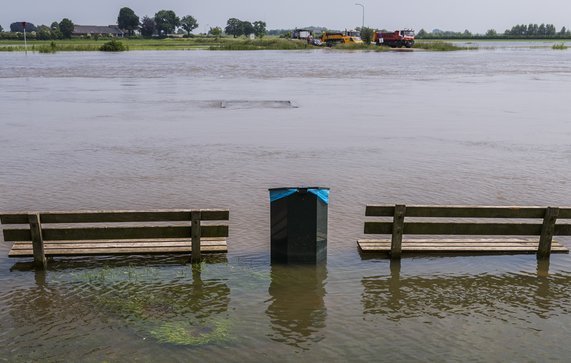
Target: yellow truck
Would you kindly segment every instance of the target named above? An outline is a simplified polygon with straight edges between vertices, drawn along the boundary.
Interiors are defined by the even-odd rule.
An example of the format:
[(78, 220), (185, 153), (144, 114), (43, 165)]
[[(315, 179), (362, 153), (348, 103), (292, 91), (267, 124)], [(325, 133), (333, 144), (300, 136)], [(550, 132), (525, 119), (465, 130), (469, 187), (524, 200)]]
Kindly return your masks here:
[(324, 32), (321, 37), (321, 40), (326, 46), (331, 47), (338, 44), (351, 44), (349, 43), (362, 44), (363, 42), (359, 33), (355, 31), (346, 31), (344, 32)]

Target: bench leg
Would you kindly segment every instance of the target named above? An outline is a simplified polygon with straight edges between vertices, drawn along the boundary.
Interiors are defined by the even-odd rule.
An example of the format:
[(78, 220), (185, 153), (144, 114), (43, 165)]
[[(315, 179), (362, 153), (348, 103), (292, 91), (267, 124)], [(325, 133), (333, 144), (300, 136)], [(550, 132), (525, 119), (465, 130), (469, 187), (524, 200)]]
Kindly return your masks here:
[(30, 214), (28, 215), (31, 234), (34, 260), (35, 265), (37, 268), (45, 270), (47, 267), (47, 263), (44, 250), (44, 245), (39, 214), (35, 213), (36, 214)]
[(191, 211), (191, 221), (192, 247), (191, 260), (192, 264), (201, 262), (201, 248), (200, 244), (201, 236), (201, 211)]
[(555, 228), (555, 224), (559, 213), (559, 208), (547, 207), (542, 227), (537, 254), (537, 258), (542, 259), (548, 258), (550, 257), (552, 241), (554, 233)]
[(401, 259), (402, 241), (404, 226), (404, 221), (406, 210), (406, 205), (396, 205), (395, 210), (393, 222), (392, 238), (391, 243), (391, 251), (390, 253), (391, 259)]

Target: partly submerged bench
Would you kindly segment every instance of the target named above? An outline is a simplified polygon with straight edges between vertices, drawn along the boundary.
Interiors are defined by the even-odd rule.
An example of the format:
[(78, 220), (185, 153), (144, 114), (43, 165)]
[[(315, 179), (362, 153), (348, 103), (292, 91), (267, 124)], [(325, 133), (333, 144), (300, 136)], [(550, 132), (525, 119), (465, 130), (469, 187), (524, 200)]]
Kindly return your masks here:
[(228, 234), (228, 225), (201, 225), (201, 221), (225, 221), (229, 219), (229, 210), (154, 210), (150, 211), (101, 211), (53, 212), (0, 213), (0, 222), (4, 225), (12, 225), (4, 228), (3, 234), (5, 242), (14, 242), (8, 257), (34, 257), (35, 264), (42, 268), (46, 268), (46, 256), (67, 256), (163, 254), (191, 254), (193, 263), (201, 259), (201, 252), (227, 252), (226, 238)]
[[(387, 253), (394, 259), (400, 258), (402, 253), (422, 254), (426, 253), (435, 254), (451, 253), (466, 254), (515, 254), (536, 253), (540, 258), (549, 257), (550, 253), (569, 253), (568, 249), (556, 241), (552, 240), (553, 236), (571, 236), (571, 224), (556, 224), (557, 219), (571, 219), (571, 208), (535, 207), (444, 206), (366, 205), (366, 217), (389, 217), (393, 220), (373, 221), (365, 221), (364, 234), (390, 235), (390, 238), (380, 239), (358, 239), (358, 245), (362, 253)], [(438, 235), (438, 237), (409, 239), (403, 239), (403, 235)], [(534, 219), (535, 223), (522, 223), (521, 219)], [(417, 219), (405, 222), (405, 217)], [(466, 221), (466, 219), (478, 219), (475, 221)], [(456, 219), (465, 219), (460, 222)], [(488, 222), (493, 218), (493, 223)]]

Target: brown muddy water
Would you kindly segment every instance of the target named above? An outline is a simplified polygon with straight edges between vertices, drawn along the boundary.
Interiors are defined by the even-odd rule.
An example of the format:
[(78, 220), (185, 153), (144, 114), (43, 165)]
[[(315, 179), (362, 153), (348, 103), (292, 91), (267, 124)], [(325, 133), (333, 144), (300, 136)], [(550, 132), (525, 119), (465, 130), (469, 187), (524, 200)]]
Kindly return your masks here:
[[(524, 205), (571, 205), (571, 51), (498, 47), (468, 52), (443, 53), (279, 52), (161, 52), (28, 54), (0, 53), (0, 211), (25, 210), (230, 208), (231, 214), (228, 258), (210, 259), (198, 271), (177, 257), (54, 260), (46, 274), (30, 272), (25, 262), (7, 258), (9, 243), (0, 243), (0, 361), (83, 361), (88, 362), (227, 361), (566, 361), (571, 353), (571, 256), (553, 255), (549, 266), (538, 265), (534, 256), (404, 258), (399, 266), (383, 259), (361, 259), (355, 241), (362, 236), (365, 203)], [(269, 264), (269, 187), (315, 185), (330, 187), (328, 262), (321, 267), (282, 267)], [(571, 248), (570, 239), (560, 241)]]

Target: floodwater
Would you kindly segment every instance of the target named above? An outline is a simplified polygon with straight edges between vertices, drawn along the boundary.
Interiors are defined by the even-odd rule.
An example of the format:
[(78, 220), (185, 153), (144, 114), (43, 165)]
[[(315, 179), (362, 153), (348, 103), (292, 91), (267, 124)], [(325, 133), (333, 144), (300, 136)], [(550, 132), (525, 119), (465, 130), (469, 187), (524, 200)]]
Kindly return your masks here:
[[(383, 259), (362, 259), (355, 243), (362, 234), (365, 204), (571, 205), (571, 50), (499, 47), (457, 53), (408, 52), (369, 53), (329, 51), (190, 52), (62, 53), (52, 55), (0, 53), (0, 211), (27, 210), (230, 208), (229, 252), (226, 257), (208, 259), (199, 271), (176, 257), (55, 259), (46, 274), (30, 271), (26, 262), (7, 258), (10, 245), (0, 240), (0, 361), (82, 361), (89, 362), (226, 361), (520, 361), (567, 360), (571, 352), (571, 256), (553, 255), (549, 264), (538, 264), (534, 255), (404, 258), (400, 264)], [(328, 263), (317, 267), (271, 266), (269, 260), (269, 188), (295, 185), (330, 186)], [(570, 248), (570, 239), (559, 239)]]

